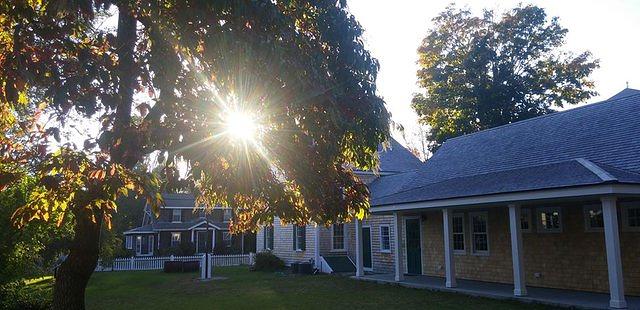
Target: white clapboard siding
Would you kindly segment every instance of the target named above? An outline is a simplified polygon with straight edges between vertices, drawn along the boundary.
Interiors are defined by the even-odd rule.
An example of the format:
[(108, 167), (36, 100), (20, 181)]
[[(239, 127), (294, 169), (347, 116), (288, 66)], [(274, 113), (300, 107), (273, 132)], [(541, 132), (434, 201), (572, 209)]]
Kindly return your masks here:
[[(120, 258), (114, 260), (111, 268), (102, 265), (100, 259), (95, 271), (119, 271), (142, 270), (163, 270), (165, 261), (196, 261), (201, 262), (203, 255), (195, 255), (191, 256), (177, 256), (155, 257), (142, 257)], [(219, 255), (209, 255), (212, 266), (220, 267), (229, 266), (253, 265), (255, 256), (254, 252), (249, 254)]]

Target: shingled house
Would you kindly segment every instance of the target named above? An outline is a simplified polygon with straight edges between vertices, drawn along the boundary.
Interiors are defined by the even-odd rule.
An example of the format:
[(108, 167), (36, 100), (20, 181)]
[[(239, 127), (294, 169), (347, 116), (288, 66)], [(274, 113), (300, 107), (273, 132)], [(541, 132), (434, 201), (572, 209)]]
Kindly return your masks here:
[(166, 205), (161, 208), (158, 218), (152, 213), (149, 206), (145, 206), (142, 225), (125, 232), (125, 247), (133, 251), (136, 256), (156, 256), (173, 248), (177, 248), (186, 244), (196, 253), (213, 252), (217, 254), (228, 254), (247, 253), (255, 251), (255, 234), (230, 235), (229, 230), (229, 224), (233, 211), (229, 208), (216, 208), (207, 213), (202, 207), (195, 208), (195, 200), (192, 194), (162, 194)]
[[(282, 225), (278, 218), (272, 226), (261, 229), (256, 236), (258, 251), (269, 250), (289, 264), (296, 262), (303, 262), (314, 261), (318, 269), (324, 272), (351, 272), (355, 271), (356, 248), (355, 250), (356, 228), (355, 223), (336, 224), (330, 227)], [(393, 231), (393, 216), (375, 216), (364, 220), (361, 230), (365, 241), (364, 254), (364, 266), (367, 270), (388, 271), (393, 270), (393, 258), (389, 244)], [(421, 165), (421, 161), (395, 140), (391, 139), (389, 148), (379, 150), (380, 166), (377, 175), (370, 171), (355, 171), (356, 175), (367, 185), (380, 176), (390, 176), (416, 169)], [(380, 239), (384, 240), (381, 246)]]
[[(625, 294), (640, 295), (640, 90), (626, 89), (608, 100), (450, 139), (417, 170), (378, 178), (369, 185), (372, 195), (371, 218), (392, 216), (390, 245), (378, 246), (380, 252), (388, 247), (393, 254), (392, 280), (403, 282), (407, 273), (442, 277), (446, 287), (455, 288), (459, 279), (513, 284), (513, 295), (526, 296), (528, 286), (610, 293), (609, 307), (622, 308), (627, 306)], [(358, 276), (365, 277), (368, 241), (364, 231), (356, 240)], [(387, 272), (387, 268), (377, 268), (374, 255), (373, 272)], [(379, 241), (373, 238), (373, 249)]]

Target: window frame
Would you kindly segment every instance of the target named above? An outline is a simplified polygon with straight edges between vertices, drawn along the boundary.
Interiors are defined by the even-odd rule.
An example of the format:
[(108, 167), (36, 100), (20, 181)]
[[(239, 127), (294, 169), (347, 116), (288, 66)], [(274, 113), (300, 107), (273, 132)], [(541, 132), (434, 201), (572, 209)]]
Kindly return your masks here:
[(630, 226), (629, 223), (629, 210), (632, 209), (640, 209), (640, 202), (636, 201), (632, 202), (624, 202), (620, 203), (621, 214), (622, 222), (622, 227), (624, 231), (633, 232), (640, 232), (640, 226)]
[[(602, 205), (600, 204), (587, 204), (589, 205), (584, 205), (582, 209), (583, 211), (584, 224), (584, 228), (585, 232), (600, 232), (604, 231), (604, 220), (602, 210)], [(598, 210), (600, 211), (600, 215), (602, 218), (602, 227), (592, 227), (591, 224), (590, 211), (594, 211), (592, 210)]]
[[(181, 235), (183, 235), (179, 232), (171, 232), (170, 247), (172, 247), (179, 246), (181, 242)], [(177, 243), (175, 246), (174, 243)], [(174, 237), (178, 236), (177, 237), (177, 238)]]
[[(451, 244), (453, 249), (453, 253), (456, 254), (463, 255), (467, 254), (466, 237), (465, 217), (464, 213), (460, 212), (461, 213), (453, 213), (452, 216), (452, 237)], [(457, 233), (453, 231), (453, 220), (456, 218), (461, 218), (462, 220), (462, 232)], [(462, 234), (463, 242), (463, 249), (455, 249), (455, 245), (454, 238), (455, 235), (459, 235)]]
[[(562, 209), (559, 207), (538, 207), (536, 210), (536, 225), (538, 233), (563, 233), (563, 220)], [(544, 228), (544, 225), (542, 225), (542, 213), (545, 212), (549, 212), (558, 211), (558, 222), (559, 228), (550, 230)]]
[[(293, 225), (293, 229), (295, 233), (293, 234), (294, 240), (294, 245), (295, 245), (293, 250), (297, 252), (301, 252), (306, 251), (306, 226), (303, 226)], [(300, 244), (301, 239), (304, 243), (304, 245)], [(300, 231), (302, 231), (302, 235), (301, 236)]]
[(274, 227), (272, 226), (265, 226), (263, 230), (264, 232), (263, 236), (264, 240), (263, 245), (263, 250), (267, 250), (272, 251), (274, 246)]
[(131, 235), (127, 235), (125, 239), (125, 248), (131, 250), (133, 249), (133, 236)]
[[(387, 224), (379, 225), (380, 250), (381, 253), (390, 253), (392, 252), (391, 247), (391, 232), (390, 228), (391, 226)], [(384, 247), (383, 236), (383, 228), (387, 228), (388, 242), (388, 247)]]
[(223, 211), (223, 222), (226, 223), (230, 222), (233, 216), (231, 208), (224, 208)]
[[(533, 227), (534, 223), (532, 215), (532, 210), (529, 208), (521, 208), (520, 213), (520, 228), (521, 232), (526, 233), (532, 233), (533, 231)], [(522, 228), (523, 217), (524, 218), (528, 221), (528, 228), (526, 229)]]
[(135, 242), (135, 251), (136, 255), (141, 255), (142, 253), (142, 236), (140, 235), (136, 235)]
[(222, 231), (222, 241), (223, 243), (227, 248), (231, 248), (232, 244), (232, 236), (230, 232), (228, 231)]
[[(477, 256), (490, 256), (490, 245), (489, 224), (489, 220), (488, 211), (478, 211), (476, 212), (469, 212), (468, 217), (469, 215), (469, 233), (471, 237), (471, 241), (470, 254)], [(473, 221), (473, 216), (480, 216), (485, 218), (485, 233), (478, 233), (474, 232)], [(478, 235), (482, 234), (486, 235), (487, 250), (476, 250), (475, 247), (476, 247), (474, 237), (477, 233)]]
[[(344, 251), (346, 250), (345, 245), (345, 225), (342, 223), (336, 223), (331, 226), (331, 247), (332, 251)], [(342, 247), (338, 248), (336, 246), (336, 242), (335, 238), (337, 237), (335, 233), (336, 224), (342, 226), (342, 237), (341, 235), (342, 241)]]
[[(172, 223), (181, 223), (182, 221), (182, 210), (180, 209), (174, 208), (176, 209), (172, 209)], [(178, 220), (176, 220), (176, 215), (178, 216)]]
[(148, 240), (148, 255), (153, 255), (154, 249), (155, 236), (152, 234), (150, 234), (147, 236)]

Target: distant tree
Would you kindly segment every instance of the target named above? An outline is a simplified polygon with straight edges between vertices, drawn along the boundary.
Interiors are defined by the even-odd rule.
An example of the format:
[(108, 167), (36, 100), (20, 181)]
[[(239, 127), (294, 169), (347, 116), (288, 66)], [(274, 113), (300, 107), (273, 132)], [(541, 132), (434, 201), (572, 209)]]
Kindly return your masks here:
[(595, 95), (594, 84), (588, 77), (599, 66), (588, 51), (575, 56), (561, 50), (567, 30), (559, 25), (557, 17), (548, 19), (544, 9), (529, 5), (515, 8), (503, 14), (499, 19), (493, 11), (485, 11), (482, 17), (472, 16), (469, 10), (449, 7), (433, 19), (434, 28), (429, 31), (418, 50), (419, 57), (418, 84), (425, 91), (414, 95), (412, 106), (419, 116), (422, 123), (431, 127), (427, 138), (430, 142), (430, 151), (435, 151), (446, 139), (553, 112), (552, 107), (559, 107), (584, 101)]
[[(149, 155), (156, 155), (167, 168), (180, 159), (188, 164), (187, 176), (196, 192), (197, 203), (208, 207), (229, 206), (234, 208), (233, 232), (255, 229), (259, 225), (269, 223), (277, 216), (287, 222), (329, 224), (364, 216), (368, 211), (368, 190), (349, 168), (375, 169), (377, 147), (389, 136), (389, 115), (376, 91), (377, 62), (362, 45), (362, 28), (346, 8), (345, 0), (295, 1), (209, 1), (87, 0), (69, 1), (38, 0), (0, 1), (0, 191), (29, 175), (36, 178), (36, 185), (25, 203), (12, 217), (21, 228), (35, 220), (53, 221), (52, 212), (60, 212), (56, 224), (73, 223), (75, 235), (66, 260), (61, 265), (54, 285), (54, 309), (84, 309), (84, 291), (98, 259), (101, 226), (110, 228), (117, 198), (133, 194), (143, 197), (156, 213), (162, 203), (159, 180), (155, 175), (132, 169)], [(248, 110), (260, 125), (258, 140), (236, 140), (228, 131), (235, 110)], [(78, 123), (97, 127), (100, 135), (86, 139), (82, 144), (54, 142), (71, 126)], [(239, 135), (249, 127), (235, 128)], [(50, 123), (38, 116), (52, 117)]]

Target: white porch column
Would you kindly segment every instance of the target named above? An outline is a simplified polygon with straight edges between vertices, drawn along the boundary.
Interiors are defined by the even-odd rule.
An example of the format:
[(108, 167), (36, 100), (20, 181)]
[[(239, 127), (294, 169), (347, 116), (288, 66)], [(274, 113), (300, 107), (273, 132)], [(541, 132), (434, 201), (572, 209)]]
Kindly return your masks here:
[(508, 206), (509, 210), (510, 235), (511, 239), (511, 248), (513, 267), (514, 291), (514, 296), (526, 296), (527, 292), (525, 282), (525, 275), (524, 270), (522, 238), (520, 223), (521, 213), (521, 206), (519, 205), (512, 204)]
[(395, 281), (399, 282), (404, 280), (404, 272), (403, 268), (404, 266), (403, 262), (402, 235), (402, 215), (398, 212), (394, 212), (394, 220), (395, 224), (394, 231), (394, 252), (395, 274)]
[(355, 228), (356, 250), (356, 276), (359, 277), (364, 276), (363, 255), (363, 250), (362, 243), (363, 245), (362, 234), (362, 228), (361, 221), (357, 219), (355, 221)]
[(621, 258), (620, 249), (617, 209), (616, 197), (601, 197), (602, 204), (606, 250), (607, 258), (608, 274), (610, 290), (610, 308), (626, 308), (627, 304), (625, 299)]
[(216, 233), (217, 229), (213, 229), (211, 230), (212, 232), (212, 236), (211, 249), (212, 254), (215, 248), (216, 238)]
[(316, 269), (321, 270), (320, 257), (320, 231), (321, 227), (320, 226), (316, 224), (315, 230), (314, 249), (314, 257), (315, 267)]
[(455, 265), (454, 258), (452, 242), (453, 244), (452, 219), (452, 213), (450, 209), (446, 208), (442, 210), (443, 212), (444, 248), (445, 259), (445, 263), (446, 287), (451, 288), (457, 286), (455, 275)]
[(194, 230), (191, 230), (191, 241), (193, 244), (194, 240)]

